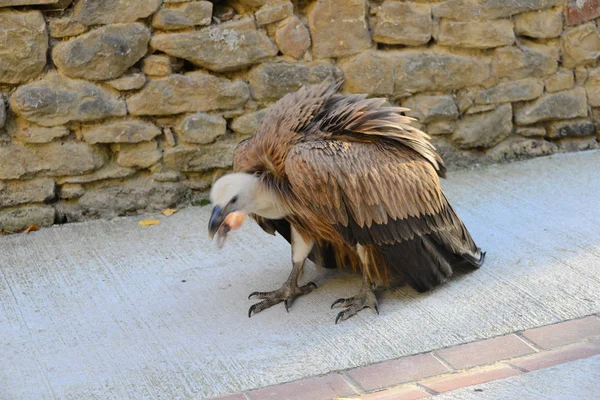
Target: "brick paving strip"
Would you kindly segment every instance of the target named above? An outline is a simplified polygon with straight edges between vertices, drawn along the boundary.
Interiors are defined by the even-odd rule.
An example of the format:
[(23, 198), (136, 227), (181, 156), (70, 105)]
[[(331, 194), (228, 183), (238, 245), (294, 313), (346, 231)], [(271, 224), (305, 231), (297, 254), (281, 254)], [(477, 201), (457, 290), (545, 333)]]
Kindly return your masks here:
[(592, 315), (583, 318), (563, 322), (429, 352), (400, 358), (349, 370), (272, 386), (219, 398), (218, 400), (263, 400), (304, 399), (319, 400), (323, 399), (406, 400), (425, 398), (456, 389), (492, 381), (600, 354), (600, 316)]

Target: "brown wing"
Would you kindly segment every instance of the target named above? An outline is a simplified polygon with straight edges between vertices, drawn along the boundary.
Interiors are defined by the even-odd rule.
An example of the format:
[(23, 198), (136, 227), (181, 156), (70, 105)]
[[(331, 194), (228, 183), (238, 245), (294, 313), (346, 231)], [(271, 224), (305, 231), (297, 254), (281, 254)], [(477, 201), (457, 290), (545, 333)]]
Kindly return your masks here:
[(360, 140), (386, 140), (395, 142), (399, 145), (413, 150), (434, 166), (439, 176), (445, 177), (446, 169), (443, 161), (431, 143), (427, 134), (412, 126), (413, 118), (402, 115), (408, 108), (396, 107), (383, 107), (386, 99), (380, 98), (367, 99), (365, 95), (344, 95), (336, 94), (327, 99), (307, 130), (323, 134), (327, 137), (342, 139), (347, 135)]
[(298, 144), (291, 149), (285, 164), (287, 177), (291, 188), (303, 207), (307, 207), (316, 215), (326, 219), (342, 236), (349, 245), (359, 244), (373, 248), (386, 260), (390, 269), (403, 275), (414, 288), (420, 291), (427, 290), (444, 281), (452, 272), (452, 264), (465, 260), (477, 268), (482, 263), (482, 255), (462, 222), (450, 205), (441, 190), (435, 168), (425, 159), (410, 149), (383, 141), (375, 142), (349, 142), (334, 140), (321, 140)]
[(251, 167), (251, 161), (249, 158), (249, 151), (252, 144), (252, 137), (248, 137), (239, 142), (234, 151), (233, 164), (233, 168), (234, 172), (247, 172)]

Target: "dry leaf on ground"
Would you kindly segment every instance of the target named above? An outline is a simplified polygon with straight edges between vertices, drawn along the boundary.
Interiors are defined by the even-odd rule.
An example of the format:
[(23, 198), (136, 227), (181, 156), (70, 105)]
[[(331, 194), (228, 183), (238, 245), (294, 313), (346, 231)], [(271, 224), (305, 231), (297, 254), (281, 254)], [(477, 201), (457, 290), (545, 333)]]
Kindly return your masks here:
[(23, 232), (24, 233), (28, 233), (34, 231), (38, 231), (40, 228), (40, 226), (36, 225), (31, 225), (24, 229)]
[(162, 209), (161, 213), (166, 216), (170, 216), (177, 212), (177, 210), (175, 209), (168, 208), (163, 210)]
[(160, 221), (156, 219), (147, 219), (139, 221), (139, 225), (142, 226), (151, 226), (160, 224)]

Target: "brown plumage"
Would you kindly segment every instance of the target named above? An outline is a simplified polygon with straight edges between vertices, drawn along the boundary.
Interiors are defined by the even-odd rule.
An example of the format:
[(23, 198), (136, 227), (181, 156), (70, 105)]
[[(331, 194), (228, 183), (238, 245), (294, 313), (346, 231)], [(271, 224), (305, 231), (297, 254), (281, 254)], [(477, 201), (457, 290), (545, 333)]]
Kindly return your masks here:
[[(409, 125), (412, 119), (403, 115), (405, 108), (383, 106), (385, 99), (367, 99), (366, 95), (336, 95), (339, 85), (321, 84), (286, 95), (270, 109), (254, 135), (239, 144), (234, 159), (235, 174), (216, 183), (211, 195), (217, 211), (211, 220), (212, 232), (222, 223), (223, 210), (249, 213), (264, 230), (272, 234), (278, 232), (292, 244), (292, 252), (301, 255), (304, 250), (310, 259), (322, 266), (332, 268), (349, 265), (362, 269), (364, 285), (359, 294), (351, 298), (338, 300), (346, 309), (335, 319), (346, 319), (366, 306), (378, 310), (371, 286), (376, 280), (388, 285), (399, 277), (420, 292), (430, 290), (443, 282), (452, 274), (454, 266), (461, 263), (477, 268), (483, 263), (484, 256), (446, 198), (439, 184), (439, 177), (445, 177), (446, 168), (426, 134)], [(296, 286), (306, 255), (295, 257), (292, 274), (282, 289), (267, 293), (256, 293), (264, 300), (251, 308), (249, 313), (260, 311), (283, 300), (288, 308), (295, 297), (312, 290), (312, 285)], [(231, 189), (240, 173), (252, 175), (246, 189)], [(236, 205), (239, 194), (245, 201)], [(272, 206), (258, 206), (259, 200)]]

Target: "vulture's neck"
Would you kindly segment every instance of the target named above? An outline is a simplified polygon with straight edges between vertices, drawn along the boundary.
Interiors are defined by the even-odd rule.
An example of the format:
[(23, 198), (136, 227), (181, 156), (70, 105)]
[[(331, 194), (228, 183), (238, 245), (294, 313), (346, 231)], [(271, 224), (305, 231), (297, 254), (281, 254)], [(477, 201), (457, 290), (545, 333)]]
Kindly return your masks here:
[(257, 181), (252, 212), (262, 217), (270, 219), (280, 219), (286, 217), (289, 213), (283, 203), (279, 199), (274, 189), (264, 181)]

